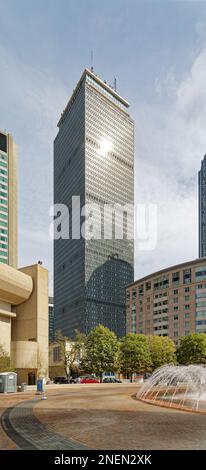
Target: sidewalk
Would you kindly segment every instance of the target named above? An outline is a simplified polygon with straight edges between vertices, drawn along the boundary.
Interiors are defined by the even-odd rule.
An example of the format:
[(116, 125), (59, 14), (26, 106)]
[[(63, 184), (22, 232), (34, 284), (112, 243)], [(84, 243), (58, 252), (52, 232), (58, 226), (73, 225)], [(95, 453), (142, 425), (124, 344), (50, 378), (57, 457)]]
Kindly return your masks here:
[[(34, 390), (29, 390), (28, 392), (24, 392), (20, 393), (21, 392), (5, 394), (0, 394), (0, 420), (2, 415), (6, 409), (26, 400), (28, 400), (34, 397), (35, 393), (35, 388), (34, 386)], [(1, 424), (1, 420), (0, 423), (0, 450), (17, 450), (18, 448), (14, 442), (10, 439), (4, 431)]]

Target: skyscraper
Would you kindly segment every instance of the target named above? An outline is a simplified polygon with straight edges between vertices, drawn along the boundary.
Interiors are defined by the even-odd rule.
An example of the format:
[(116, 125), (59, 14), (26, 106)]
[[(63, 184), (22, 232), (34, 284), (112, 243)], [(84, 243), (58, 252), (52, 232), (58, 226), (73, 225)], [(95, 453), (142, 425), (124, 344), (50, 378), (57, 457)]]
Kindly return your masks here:
[[(60, 238), (54, 241), (54, 305), (55, 329), (61, 329), (64, 334), (72, 338), (76, 328), (87, 333), (100, 322), (121, 336), (126, 333), (125, 295), (125, 286), (133, 280), (133, 210), (127, 212), (126, 205), (133, 206), (134, 190), (134, 172), (133, 168), (134, 152), (134, 125), (128, 111), (129, 103), (90, 70), (85, 69), (58, 123), (59, 130), (54, 143), (54, 204), (66, 204), (69, 210), (69, 240)], [(78, 221), (77, 205), (74, 201), (74, 196), (80, 196), (81, 223), (87, 219), (88, 211), (84, 212), (84, 206), (89, 204), (94, 207), (91, 228), (95, 233), (91, 239), (83, 236), (79, 239), (78, 234), (73, 228), (73, 223)], [(122, 207), (111, 215), (105, 214), (105, 207), (117, 205)], [(109, 221), (112, 231), (108, 234)], [(122, 235), (117, 235), (122, 226)], [(132, 238), (128, 237), (129, 231)]]
[(48, 312), (49, 318), (48, 316), (49, 332), (49, 342), (55, 341), (54, 340), (54, 304), (53, 297), (49, 297), (49, 302), (48, 306), (49, 310)]
[(206, 155), (205, 155), (201, 163), (201, 168), (198, 174), (198, 178), (199, 200), (199, 257), (206, 257)]
[(16, 152), (16, 147), (13, 141), (12, 135), (3, 131), (0, 131), (0, 263), (8, 264), (14, 267), (17, 267), (17, 183)]

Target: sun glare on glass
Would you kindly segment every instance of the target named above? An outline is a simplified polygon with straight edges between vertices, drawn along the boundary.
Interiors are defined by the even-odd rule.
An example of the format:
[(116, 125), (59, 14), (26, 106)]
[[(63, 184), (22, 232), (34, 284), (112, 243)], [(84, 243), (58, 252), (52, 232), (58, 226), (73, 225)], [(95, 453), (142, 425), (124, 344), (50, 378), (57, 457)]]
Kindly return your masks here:
[(112, 146), (110, 141), (105, 138), (103, 138), (100, 142), (100, 153), (101, 155), (105, 155), (110, 151), (111, 151)]

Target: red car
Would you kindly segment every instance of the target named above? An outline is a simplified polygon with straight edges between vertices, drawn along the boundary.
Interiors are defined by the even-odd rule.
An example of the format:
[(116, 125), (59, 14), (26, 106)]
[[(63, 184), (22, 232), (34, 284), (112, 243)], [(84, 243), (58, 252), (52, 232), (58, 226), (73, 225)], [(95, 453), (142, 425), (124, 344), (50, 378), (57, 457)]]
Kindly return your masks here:
[(79, 383), (86, 384), (95, 383), (99, 383), (99, 380), (95, 379), (95, 378), (87, 376), (83, 377), (80, 377), (79, 379)]

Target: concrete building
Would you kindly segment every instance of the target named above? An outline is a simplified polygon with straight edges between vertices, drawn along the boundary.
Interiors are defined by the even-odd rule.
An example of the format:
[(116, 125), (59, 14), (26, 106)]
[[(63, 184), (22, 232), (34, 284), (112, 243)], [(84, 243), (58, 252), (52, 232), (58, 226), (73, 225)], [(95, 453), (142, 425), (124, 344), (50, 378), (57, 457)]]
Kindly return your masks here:
[(59, 344), (54, 342), (49, 344), (49, 376), (52, 381), (56, 376), (64, 376), (66, 375), (64, 363), (64, 358), (62, 358), (61, 349), (60, 345)]
[(198, 174), (198, 180), (199, 212), (199, 257), (206, 257), (206, 155), (205, 155), (201, 163), (201, 168)]
[[(114, 89), (87, 68), (83, 73), (58, 123), (59, 130), (54, 143), (54, 203), (67, 205), (70, 215), (69, 239), (59, 239), (54, 241), (54, 297), (55, 329), (61, 329), (64, 334), (73, 339), (75, 328), (87, 333), (100, 322), (121, 336), (125, 334), (126, 328), (125, 296), (124, 291), (127, 284), (133, 281), (133, 210), (129, 215), (124, 207), (130, 203), (133, 208), (134, 188), (134, 172), (133, 168), (134, 152), (134, 124), (129, 114), (129, 104)], [(94, 230), (100, 229), (91, 240), (72, 230), (79, 216), (80, 223), (85, 221), (82, 209), (89, 204), (97, 207), (93, 211), (91, 225)], [(114, 209), (115, 204), (123, 206), (123, 212), (113, 214), (112, 219), (111, 237), (105, 231), (105, 226), (110, 225), (104, 213), (105, 206), (110, 205)], [(73, 196), (80, 196), (79, 213), (73, 216), (75, 210)], [(122, 225), (123, 237), (114, 235)], [(131, 239), (127, 235), (130, 231)]]
[(127, 332), (141, 333), (149, 335), (169, 336), (177, 344), (180, 337), (193, 332), (206, 333), (206, 257), (189, 262), (173, 266), (154, 273), (136, 281), (127, 287), (126, 293), (127, 315)]
[(16, 145), (14, 144), (12, 135), (3, 131), (0, 131), (0, 263), (8, 264), (14, 267), (17, 267), (17, 213), (18, 215), (17, 206), (17, 152)]
[(17, 179), (16, 148), (11, 134), (0, 131), (0, 343), (3, 347), (10, 357), (12, 368), (18, 373), (18, 382), (35, 383), (37, 376), (48, 377), (48, 271), (39, 264), (17, 269), (18, 246), (17, 217), (18, 210), (17, 205)]
[(37, 376), (48, 377), (48, 271), (39, 264), (22, 268), (18, 270), (5, 264), (0, 264), (0, 343), (8, 354), (10, 356), (12, 369), (18, 373), (18, 383), (24, 382), (32, 384), (36, 382)]
[[(77, 354), (74, 347), (75, 343), (70, 341), (65, 341), (63, 349), (59, 343), (54, 341), (54, 342), (49, 344), (49, 376), (52, 381), (56, 376), (61, 376), (65, 377), (67, 373), (67, 375), (73, 376), (77, 376), (79, 371), (79, 365), (80, 359)], [(63, 352), (64, 349), (64, 354)]]

